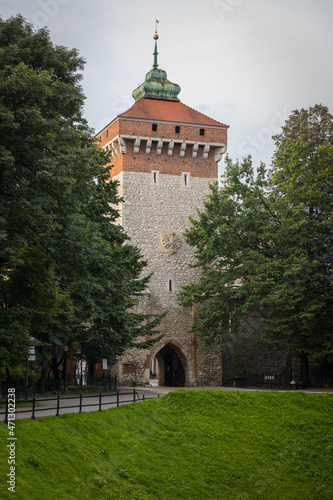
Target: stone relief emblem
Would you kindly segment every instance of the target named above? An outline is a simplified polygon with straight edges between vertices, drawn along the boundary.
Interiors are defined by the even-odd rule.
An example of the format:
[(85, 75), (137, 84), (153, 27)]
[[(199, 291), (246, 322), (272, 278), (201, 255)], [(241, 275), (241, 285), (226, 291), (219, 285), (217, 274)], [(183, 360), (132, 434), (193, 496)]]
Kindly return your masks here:
[(174, 254), (175, 253), (180, 249), (182, 241), (182, 232), (180, 231), (161, 231), (160, 233), (160, 237), (161, 245), (164, 251), (170, 255)]

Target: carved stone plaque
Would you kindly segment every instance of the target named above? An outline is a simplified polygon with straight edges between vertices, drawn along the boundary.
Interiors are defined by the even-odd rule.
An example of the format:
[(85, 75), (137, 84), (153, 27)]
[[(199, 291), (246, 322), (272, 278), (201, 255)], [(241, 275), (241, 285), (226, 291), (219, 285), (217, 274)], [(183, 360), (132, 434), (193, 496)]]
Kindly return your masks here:
[(164, 251), (170, 255), (174, 254), (175, 253), (180, 249), (182, 241), (182, 232), (180, 231), (161, 231), (160, 233), (160, 237), (161, 245)]

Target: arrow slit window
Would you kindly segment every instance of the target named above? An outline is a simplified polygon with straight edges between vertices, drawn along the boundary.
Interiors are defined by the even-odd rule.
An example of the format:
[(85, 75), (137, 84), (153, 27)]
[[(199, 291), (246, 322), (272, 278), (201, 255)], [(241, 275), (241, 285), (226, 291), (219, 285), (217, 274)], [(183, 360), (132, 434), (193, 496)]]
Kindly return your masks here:
[(159, 171), (153, 170), (151, 172), (151, 184), (154, 185), (158, 185), (159, 183)]
[(190, 173), (188, 172), (182, 172), (182, 185), (185, 187), (189, 187), (190, 183)]

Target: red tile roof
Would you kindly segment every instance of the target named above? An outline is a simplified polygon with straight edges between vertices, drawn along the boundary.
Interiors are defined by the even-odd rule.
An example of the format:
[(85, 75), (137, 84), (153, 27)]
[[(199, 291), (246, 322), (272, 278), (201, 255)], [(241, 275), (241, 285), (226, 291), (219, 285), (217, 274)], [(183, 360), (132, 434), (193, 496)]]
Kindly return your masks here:
[(209, 117), (180, 102), (143, 98), (126, 111), (117, 116), (121, 118), (126, 118), (161, 121), (183, 123), (199, 125), (224, 127), (228, 127), (228, 126)]

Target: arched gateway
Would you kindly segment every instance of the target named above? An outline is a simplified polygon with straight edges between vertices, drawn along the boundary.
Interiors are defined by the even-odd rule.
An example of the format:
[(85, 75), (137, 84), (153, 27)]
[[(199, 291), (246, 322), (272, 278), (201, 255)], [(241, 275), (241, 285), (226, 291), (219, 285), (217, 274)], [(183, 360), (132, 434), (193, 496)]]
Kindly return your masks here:
[(178, 347), (170, 343), (161, 348), (157, 353), (152, 360), (150, 372), (158, 381), (158, 385), (161, 385), (171, 387), (184, 387), (186, 384), (186, 371), (187, 365), (185, 357)]

